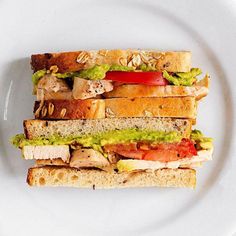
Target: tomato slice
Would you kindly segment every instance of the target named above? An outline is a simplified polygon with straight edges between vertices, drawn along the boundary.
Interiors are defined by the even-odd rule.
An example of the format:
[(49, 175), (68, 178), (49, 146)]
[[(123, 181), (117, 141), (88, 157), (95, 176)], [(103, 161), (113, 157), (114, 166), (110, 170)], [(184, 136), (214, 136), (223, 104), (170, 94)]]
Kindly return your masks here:
[(195, 155), (197, 155), (197, 152), (193, 142), (190, 140), (186, 139), (182, 139), (182, 141), (181, 142), (176, 144), (172, 143), (168, 144), (166, 143), (157, 145), (155, 149), (147, 151), (145, 155), (144, 155), (142, 159), (144, 160), (148, 160), (164, 162), (176, 161), (183, 158), (190, 158)]
[(128, 158), (139, 159), (143, 159), (144, 154), (145, 156), (145, 151), (140, 150), (132, 151), (125, 151), (122, 150), (120, 151), (115, 152), (120, 155)]
[(178, 157), (178, 152), (175, 150), (161, 150), (156, 149), (158, 150), (151, 150), (147, 151), (145, 155), (144, 155), (142, 159), (145, 160), (157, 161), (164, 162), (176, 161), (182, 158), (179, 155)]
[(105, 79), (119, 82), (128, 83), (144, 84), (149, 85), (153, 85), (164, 86), (169, 84), (169, 83), (163, 76), (162, 72), (119, 72), (113, 71), (111, 72), (107, 72), (106, 75)]
[(176, 151), (179, 157), (183, 158), (188, 157), (192, 157), (193, 155), (197, 155), (197, 153), (196, 149), (194, 145), (194, 142), (188, 139), (182, 139), (180, 143), (166, 143), (158, 144), (154, 146), (152, 146), (152, 149), (165, 150), (172, 150)]
[(108, 144), (103, 147), (106, 152), (112, 152), (127, 151), (136, 151), (137, 149), (137, 143), (122, 143), (124, 144), (120, 143), (122, 144)]
[(178, 146), (176, 150), (177, 150), (181, 158), (182, 157), (191, 157), (195, 155), (197, 155), (197, 151), (194, 145), (194, 142), (190, 140), (186, 139), (182, 139), (182, 140)]
[(145, 144), (145, 148), (143, 143), (137, 145), (137, 144), (133, 143), (127, 144), (121, 144), (109, 145), (104, 147), (106, 151), (110, 152), (114, 152), (122, 156), (129, 158), (147, 160), (165, 162), (176, 161), (183, 158), (190, 158), (195, 155), (197, 155), (197, 153), (196, 149), (194, 145), (194, 142), (188, 139), (182, 139), (180, 143), (163, 143), (154, 145), (150, 144)]

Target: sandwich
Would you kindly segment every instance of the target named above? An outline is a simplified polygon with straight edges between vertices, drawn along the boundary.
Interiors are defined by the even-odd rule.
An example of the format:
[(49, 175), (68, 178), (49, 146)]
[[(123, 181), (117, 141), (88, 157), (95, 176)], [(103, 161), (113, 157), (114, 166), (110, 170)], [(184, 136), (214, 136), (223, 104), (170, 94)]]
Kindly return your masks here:
[(31, 56), (33, 92), (37, 97), (33, 108), (35, 119), (23, 121), (24, 134), (19, 134), (12, 138), (11, 143), (20, 149), (25, 160), (35, 160), (35, 165), (28, 170), (27, 183), (31, 186), (57, 186), (101, 188), (148, 187), (185, 187), (194, 188), (196, 184), (196, 168), (201, 166), (205, 162), (211, 160), (213, 150), (212, 139), (203, 135), (199, 130), (193, 130), (192, 125), (196, 122), (197, 107), (198, 101), (207, 95), (209, 87), (209, 75), (200, 80), (196, 77), (201, 74), (201, 70), (197, 68), (191, 68), (191, 53), (186, 51), (176, 52), (168, 52), (137, 50), (99, 50), (97, 51), (85, 51), (37, 54)]
[(196, 173), (193, 168), (200, 166), (206, 161), (211, 160), (212, 150), (212, 146), (211, 139), (203, 136), (201, 132), (191, 130), (192, 122), (188, 119), (141, 117), (143, 118), (119, 118), (66, 120), (56, 121), (34, 120), (28, 120), (24, 121), (25, 135), (18, 135), (12, 140), (13, 144), (21, 149), (23, 157), (28, 160), (36, 160), (36, 166), (29, 169), (28, 174), (27, 181), (29, 185), (38, 186), (65, 186), (82, 187), (105, 188), (158, 186), (165, 187), (195, 187), (196, 181)]
[(97, 51), (84, 51), (57, 53), (36, 54), (31, 56), (31, 64), (34, 72), (32, 79), (34, 86), (33, 91), (37, 98), (35, 103), (34, 110), (35, 118), (40, 119), (82, 119), (114, 117), (141, 117), (145, 116), (162, 117), (174, 117), (195, 119), (196, 113), (196, 101), (207, 95), (210, 80), (207, 74), (201, 81), (197, 77), (203, 72), (198, 68), (191, 68), (191, 53), (186, 51), (176, 52), (168, 52), (137, 50), (99, 50)]

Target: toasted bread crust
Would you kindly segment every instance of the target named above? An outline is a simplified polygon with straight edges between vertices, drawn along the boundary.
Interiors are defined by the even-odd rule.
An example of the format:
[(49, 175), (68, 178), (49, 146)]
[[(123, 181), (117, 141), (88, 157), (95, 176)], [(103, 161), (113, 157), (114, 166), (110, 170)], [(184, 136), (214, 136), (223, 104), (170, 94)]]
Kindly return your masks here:
[(57, 66), (59, 70), (57, 71), (62, 73), (67, 72), (80, 71), (78, 70), (89, 68), (95, 65), (110, 64), (126, 65), (135, 67), (141, 64), (150, 64), (158, 70), (166, 70), (170, 72), (188, 72), (191, 67), (191, 52), (185, 51), (176, 51), (164, 52), (153, 50), (137, 50), (133, 49), (123, 50), (116, 49), (114, 50), (102, 50), (82, 51), (68, 52), (54, 53), (36, 54), (31, 56), (31, 65), (34, 72), (43, 69), (50, 69), (51, 66)]
[(168, 117), (185, 118), (194, 119), (196, 115), (196, 103), (195, 98), (191, 97), (178, 97), (172, 98), (174, 97), (167, 97), (165, 98), (122, 98), (106, 99), (105, 101), (106, 113), (106, 117), (164, 117)]
[(43, 167), (35, 167), (28, 169), (27, 182), (30, 186), (61, 186), (68, 187), (91, 188), (115, 188), (138, 187), (187, 187), (194, 188), (196, 184), (196, 174), (195, 170), (191, 169), (160, 169), (152, 172), (142, 171), (130, 173), (125, 173), (107, 172), (99, 170), (94, 170), (78, 169), (66, 167), (45, 166)]
[(105, 118), (105, 104), (104, 100), (100, 99), (88, 99), (86, 100), (46, 100), (43, 102), (43, 106), (40, 107), (41, 102), (37, 101), (36, 100), (34, 108), (35, 118), (46, 119), (86, 119)]
[[(74, 100), (46, 100), (41, 107), (40, 102), (36, 101), (34, 109), (35, 114), (35, 118), (44, 119), (91, 119), (102, 118), (109, 117), (107, 118), (122, 117), (166, 117), (185, 118), (194, 119), (196, 116), (196, 101), (194, 97), (168, 97), (164, 98), (115, 98), (102, 100), (102, 99)], [(50, 107), (53, 107), (53, 111), (49, 113)]]
[(147, 97), (180, 97), (191, 96), (196, 97), (196, 101), (204, 97), (208, 94), (209, 89), (207, 87), (201, 86), (176, 86), (172, 85), (162, 86), (138, 85), (131, 85), (125, 84), (123, 85), (117, 86), (111, 91), (104, 94), (103, 95), (107, 98), (122, 98), (122, 97), (126, 98)]

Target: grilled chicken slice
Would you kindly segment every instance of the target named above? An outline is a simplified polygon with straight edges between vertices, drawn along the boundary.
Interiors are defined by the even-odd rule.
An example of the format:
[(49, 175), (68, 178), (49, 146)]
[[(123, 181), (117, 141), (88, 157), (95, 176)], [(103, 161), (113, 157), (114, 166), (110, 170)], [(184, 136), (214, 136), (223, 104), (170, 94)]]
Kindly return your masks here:
[(112, 82), (105, 80), (88, 80), (77, 77), (75, 77), (74, 80), (73, 88), (72, 93), (74, 99), (84, 99), (96, 97), (97, 95), (102, 94), (105, 92), (108, 92), (114, 89), (113, 88)]
[(92, 149), (78, 149), (74, 151), (73, 150), (70, 162), (70, 167), (80, 168), (85, 167), (94, 167), (102, 169), (109, 167), (110, 165), (109, 161), (99, 152)]
[(65, 91), (59, 92), (61, 91), (55, 92), (49, 92), (43, 89), (37, 89), (37, 100), (39, 101), (44, 100), (48, 100), (52, 99), (57, 100), (68, 100), (72, 99), (72, 91)]
[(71, 99), (72, 97), (72, 92), (69, 86), (64, 79), (60, 79), (55, 76), (51, 74), (47, 74), (41, 78), (37, 86), (37, 100), (41, 100), (56, 99)]
[(30, 146), (24, 146), (22, 150), (22, 153), (25, 159), (52, 159), (61, 158), (64, 162), (68, 162), (70, 158), (70, 154), (69, 147), (68, 145), (46, 145), (36, 146), (32, 146), (28, 145)]
[(115, 153), (108, 153), (107, 156), (109, 157), (107, 157), (110, 163), (112, 164), (116, 164), (119, 160), (123, 158), (123, 157)]

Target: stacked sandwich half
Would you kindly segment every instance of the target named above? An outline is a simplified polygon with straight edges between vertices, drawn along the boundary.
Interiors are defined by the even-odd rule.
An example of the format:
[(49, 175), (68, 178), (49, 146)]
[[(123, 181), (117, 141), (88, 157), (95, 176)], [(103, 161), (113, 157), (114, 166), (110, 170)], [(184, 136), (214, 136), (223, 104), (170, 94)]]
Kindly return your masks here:
[(24, 159), (36, 159), (35, 166), (29, 169), (27, 179), (28, 184), (34, 186), (63, 186), (104, 188), (127, 187), (148, 187), (152, 186), (169, 187), (195, 187), (196, 181), (196, 172), (194, 168), (201, 166), (203, 162), (210, 160), (213, 148), (211, 139), (206, 137), (198, 130), (192, 130), (192, 126), (196, 121), (197, 101), (208, 94), (209, 78), (207, 74), (201, 81), (196, 77), (201, 74), (201, 70), (197, 68), (191, 68), (191, 52), (168, 52), (137, 50), (99, 50), (97, 51), (83, 51), (59, 53), (49, 53), (32, 55), (31, 64), (34, 72), (32, 77), (36, 99), (34, 110), (35, 120), (24, 120), (24, 134), (16, 135), (12, 140), (13, 144), (21, 149)]

